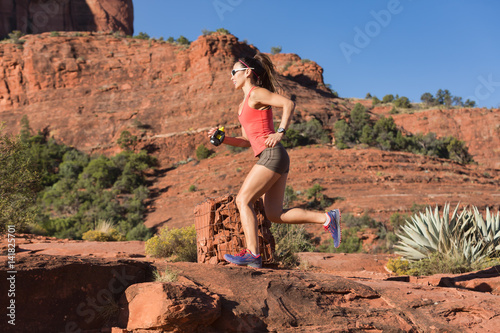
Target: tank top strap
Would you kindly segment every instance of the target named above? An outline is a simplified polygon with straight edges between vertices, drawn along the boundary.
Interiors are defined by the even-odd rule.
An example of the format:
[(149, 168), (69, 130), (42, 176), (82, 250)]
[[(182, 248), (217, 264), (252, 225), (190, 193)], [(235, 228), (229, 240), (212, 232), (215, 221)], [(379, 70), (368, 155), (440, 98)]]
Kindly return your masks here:
[(245, 99), (245, 103), (247, 107), (249, 107), (248, 102), (250, 95), (253, 90), (254, 89), (258, 86), (254, 86), (254, 88), (253, 86), (247, 95)]

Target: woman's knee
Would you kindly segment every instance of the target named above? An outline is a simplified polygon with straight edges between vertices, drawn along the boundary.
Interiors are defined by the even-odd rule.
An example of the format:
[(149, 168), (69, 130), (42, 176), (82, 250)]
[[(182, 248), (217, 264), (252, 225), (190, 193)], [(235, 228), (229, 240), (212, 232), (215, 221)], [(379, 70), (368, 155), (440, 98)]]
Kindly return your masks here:
[(244, 206), (245, 207), (251, 206), (252, 203), (251, 198), (249, 198), (243, 195), (239, 194), (238, 194), (235, 199), (236, 206), (241, 210)]

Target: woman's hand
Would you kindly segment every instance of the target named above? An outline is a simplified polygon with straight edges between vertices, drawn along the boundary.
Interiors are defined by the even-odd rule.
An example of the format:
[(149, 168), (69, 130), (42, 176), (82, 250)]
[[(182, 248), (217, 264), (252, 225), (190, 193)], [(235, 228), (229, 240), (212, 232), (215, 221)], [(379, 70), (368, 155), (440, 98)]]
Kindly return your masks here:
[(218, 128), (219, 127), (213, 127), (209, 129), (208, 132), (208, 138), (210, 139), (215, 132)]
[(281, 141), (284, 135), (283, 133), (275, 133), (268, 135), (266, 140), (265, 143), (266, 147), (275, 147), (275, 145)]

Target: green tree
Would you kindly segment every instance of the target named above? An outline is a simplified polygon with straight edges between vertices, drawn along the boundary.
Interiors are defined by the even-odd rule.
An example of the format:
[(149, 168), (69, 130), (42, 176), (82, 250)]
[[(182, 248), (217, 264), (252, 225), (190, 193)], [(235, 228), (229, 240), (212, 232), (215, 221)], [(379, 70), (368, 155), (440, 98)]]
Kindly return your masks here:
[(137, 143), (137, 139), (138, 140), (137, 136), (131, 134), (129, 131), (126, 130), (121, 132), (120, 136), (117, 142), (122, 149), (130, 149), (130, 145), (134, 147)]
[(282, 49), (282, 47), (280, 46), (274, 46), (276, 47), (271, 47), (271, 54), (273, 54), (273, 55), (281, 53)]
[(383, 98), (382, 102), (385, 103), (389, 103), (393, 102), (394, 98), (395, 97), (391, 94), (387, 94), (389, 95), (385, 95)]
[(343, 149), (348, 148), (348, 144), (351, 143), (355, 142), (356, 138), (355, 132), (353, 130), (346, 121), (342, 119), (342, 120), (337, 121), (334, 126), (334, 132), (335, 142), (338, 148)]
[(207, 148), (206, 147), (204, 144), (200, 144), (197, 148), (196, 151), (196, 155), (198, 160), (200, 160), (208, 158), (214, 154), (214, 151)]
[(359, 103), (357, 103), (350, 113), (350, 125), (353, 130), (354, 131), (357, 138), (361, 137), (361, 132), (364, 126), (368, 124), (369, 120), (369, 116), (366, 111), (365, 107)]
[(0, 126), (0, 233), (3, 233), (8, 225), (15, 225), (16, 232), (22, 232), (24, 225), (34, 223), (36, 212), (36, 200), (37, 194), (41, 188), (41, 180), (36, 168), (28, 153), (28, 146), (18, 138), (3, 134), (3, 127)]
[(372, 99), (372, 106), (374, 106), (379, 104), (382, 102), (375, 96), (373, 96)]
[(217, 32), (225, 35), (227, 34), (230, 34), (229, 30), (228, 30), (224, 28), (219, 28), (215, 31)]
[(149, 40), (150, 38), (150, 37), (147, 33), (141, 32), (139, 32), (139, 34), (133, 37), (137, 39)]
[(435, 104), (436, 102), (436, 101), (431, 93), (427, 92), (421, 95), (421, 101), (427, 106), (431, 106)]
[(189, 45), (190, 43), (190, 41), (185, 37), (181, 35), (176, 41), (178, 44), (183, 45)]
[(411, 104), (408, 98), (404, 96), (400, 97), (394, 101), (394, 105), (397, 107), (406, 108), (411, 108)]

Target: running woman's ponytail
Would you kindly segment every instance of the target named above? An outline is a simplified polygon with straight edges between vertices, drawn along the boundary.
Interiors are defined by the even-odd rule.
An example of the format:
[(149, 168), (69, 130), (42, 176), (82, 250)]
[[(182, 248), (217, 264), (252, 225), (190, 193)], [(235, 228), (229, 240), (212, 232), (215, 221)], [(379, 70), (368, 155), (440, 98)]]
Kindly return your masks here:
[(252, 72), (253, 72), (255, 80), (257, 85), (265, 88), (272, 92), (277, 92), (281, 87), (276, 78), (276, 73), (275, 68), (270, 58), (265, 54), (258, 52), (253, 58), (245, 57), (238, 60), (243, 66), (249, 68), (253, 68)]

